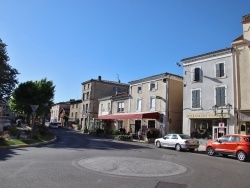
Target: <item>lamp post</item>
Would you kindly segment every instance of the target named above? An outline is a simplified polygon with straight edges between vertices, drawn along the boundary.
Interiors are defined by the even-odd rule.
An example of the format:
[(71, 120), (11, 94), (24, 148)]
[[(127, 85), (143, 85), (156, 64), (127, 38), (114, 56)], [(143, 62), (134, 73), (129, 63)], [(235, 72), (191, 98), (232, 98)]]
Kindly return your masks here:
[(34, 129), (34, 118), (36, 114), (36, 111), (39, 106), (40, 105), (30, 105), (32, 109), (32, 122), (31, 135), (31, 140), (33, 138), (33, 134), (34, 132), (33, 133)]
[[(229, 104), (226, 104), (224, 108), (222, 107), (220, 107), (216, 105), (212, 106), (212, 108), (214, 112), (215, 116), (219, 115), (221, 119), (221, 122), (219, 123), (223, 123), (223, 117), (224, 119), (225, 115), (229, 115), (230, 113), (231, 108), (232, 110), (232, 105), (228, 103)], [(226, 113), (225, 114), (223, 110), (227, 110), (228, 112)], [(219, 114), (218, 112), (219, 110)]]

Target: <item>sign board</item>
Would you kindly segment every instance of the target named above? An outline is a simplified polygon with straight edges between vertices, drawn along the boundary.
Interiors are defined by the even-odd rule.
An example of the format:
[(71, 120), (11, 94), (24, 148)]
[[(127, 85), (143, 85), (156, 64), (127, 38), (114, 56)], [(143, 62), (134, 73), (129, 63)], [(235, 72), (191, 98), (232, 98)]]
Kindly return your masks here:
[(35, 119), (34, 121), (35, 123), (39, 123), (39, 119)]
[(224, 135), (225, 131), (224, 128), (219, 128), (219, 133), (223, 133)]
[(223, 122), (221, 122), (219, 123), (219, 127), (220, 127), (224, 128), (225, 126)]

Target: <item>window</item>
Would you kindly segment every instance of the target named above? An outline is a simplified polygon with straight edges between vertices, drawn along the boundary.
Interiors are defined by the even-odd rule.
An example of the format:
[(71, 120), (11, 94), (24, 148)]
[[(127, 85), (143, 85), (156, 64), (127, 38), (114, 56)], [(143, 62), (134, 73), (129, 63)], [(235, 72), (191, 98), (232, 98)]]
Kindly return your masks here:
[(88, 104), (86, 104), (86, 110), (85, 110), (87, 114), (88, 112)]
[(101, 104), (101, 111), (104, 111), (103, 104)]
[(176, 135), (172, 135), (171, 139), (178, 139), (178, 136)]
[(192, 108), (201, 108), (201, 90), (199, 89), (194, 89), (196, 90), (192, 90)]
[(239, 142), (240, 141), (240, 137), (238, 136), (231, 136), (231, 142)]
[(72, 104), (72, 108), (74, 108), (74, 104)]
[(141, 99), (139, 98), (137, 98), (136, 109), (137, 111), (141, 111)]
[(229, 140), (229, 136), (225, 136), (218, 139), (220, 142), (228, 142)]
[(85, 93), (83, 93), (82, 98), (84, 101), (85, 99)]
[(71, 116), (73, 119), (73, 113), (72, 111)]
[(83, 103), (83, 110), (82, 110), (84, 114), (85, 112), (85, 105)]
[(124, 112), (124, 103), (122, 102), (118, 102), (118, 108), (117, 112)]
[(151, 110), (155, 110), (155, 97), (150, 97), (150, 108)]
[(191, 75), (192, 81), (198, 82), (201, 81), (201, 67), (194, 67), (196, 68), (192, 68), (191, 71)]
[(121, 88), (119, 87), (113, 87), (113, 92), (116, 94), (121, 92)]
[(142, 93), (142, 86), (140, 85), (139, 84), (137, 90), (138, 88), (137, 92), (139, 93)]
[(76, 104), (76, 108), (78, 108), (78, 104)]
[(90, 88), (90, 84), (88, 84), (88, 90)]
[(89, 99), (89, 92), (87, 92), (87, 99)]
[(77, 118), (77, 112), (75, 112), (75, 118)]
[(157, 90), (157, 82), (150, 82), (149, 85), (149, 91), (153, 91)]
[(218, 63), (216, 64), (215, 65), (215, 69), (216, 77), (224, 77), (225, 75), (225, 63)]
[(110, 111), (111, 110), (110, 105), (110, 103), (108, 103), (108, 111)]
[(216, 92), (215, 95), (216, 105), (220, 107), (223, 106), (225, 106), (226, 102), (226, 91), (225, 93), (226, 89), (225, 86), (221, 86), (223, 87), (216, 87), (215, 92)]

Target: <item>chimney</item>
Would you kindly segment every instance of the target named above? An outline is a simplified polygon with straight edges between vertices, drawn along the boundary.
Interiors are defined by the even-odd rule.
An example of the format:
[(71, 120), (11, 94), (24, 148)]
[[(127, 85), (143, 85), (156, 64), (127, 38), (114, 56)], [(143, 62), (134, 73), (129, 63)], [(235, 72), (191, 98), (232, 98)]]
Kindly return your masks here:
[(250, 29), (249, 31), (250, 25), (250, 14), (249, 14), (247, 15), (246, 15), (242, 17), (243, 31), (243, 38), (246, 40), (250, 41)]
[(98, 81), (101, 81), (101, 76), (98, 76)]

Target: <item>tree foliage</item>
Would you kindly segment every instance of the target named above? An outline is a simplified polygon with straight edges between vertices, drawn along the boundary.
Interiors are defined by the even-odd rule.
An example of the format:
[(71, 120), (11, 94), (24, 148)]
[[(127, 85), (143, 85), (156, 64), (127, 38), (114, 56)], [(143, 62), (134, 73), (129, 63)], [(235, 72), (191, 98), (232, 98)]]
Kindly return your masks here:
[(5, 43), (4, 44), (0, 38), (0, 98), (9, 99), (15, 87), (18, 82), (17, 77), (16, 79), (17, 74), (19, 74), (17, 70), (16, 69), (11, 67), (7, 62), (9, 61), (9, 57), (7, 53), (6, 46), (7, 46)]
[(11, 99), (10, 100), (10, 107), (12, 111), (18, 113), (30, 116), (32, 112), (31, 106), (29, 105), (39, 105), (38, 109), (36, 111), (37, 116), (42, 115), (48, 111), (53, 103), (55, 88), (52, 81), (49, 81), (45, 78), (40, 81), (28, 81), (24, 83), (19, 84), (19, 85), (14, 91)]

